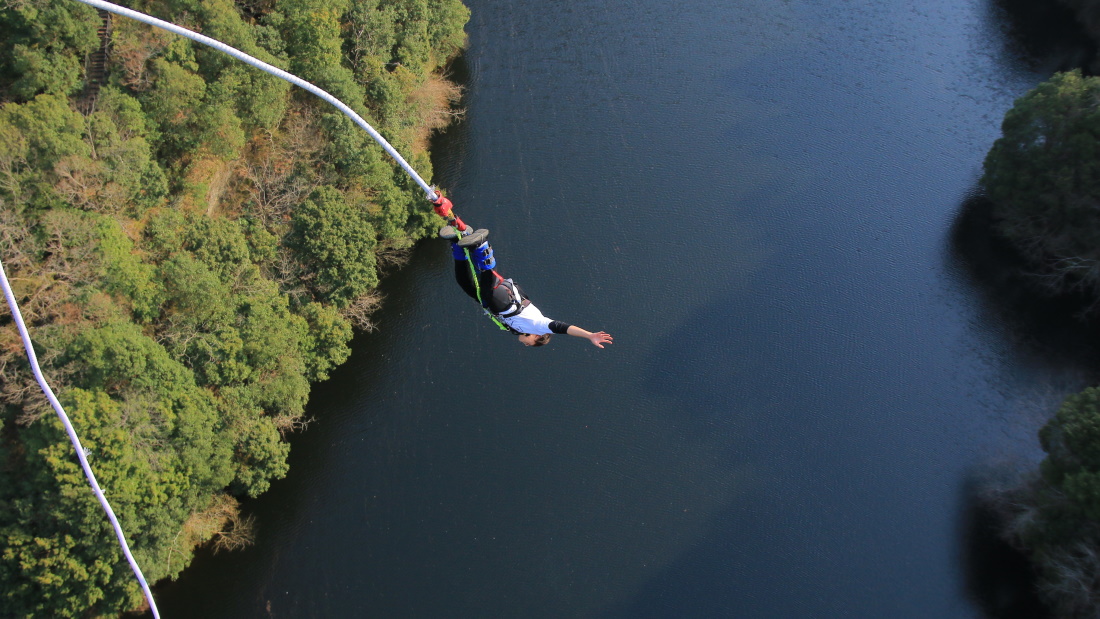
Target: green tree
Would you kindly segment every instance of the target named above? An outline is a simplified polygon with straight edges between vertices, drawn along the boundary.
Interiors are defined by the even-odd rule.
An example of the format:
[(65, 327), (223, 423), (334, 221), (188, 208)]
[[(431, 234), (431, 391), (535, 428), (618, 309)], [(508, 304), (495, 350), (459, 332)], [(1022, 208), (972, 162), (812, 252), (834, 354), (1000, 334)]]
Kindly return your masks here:
[(1011, 541), (1029, 554), (1039, 578), (1040, 592), (1058, 617), (1075, 618), (1093, 617), (1100, 600), (1100, 558), (1094, 550), (1100, 543), (1100, 407), (1100, 388), (1090, 388), (1067, 398), (1055, 415), (1040, 431), (1040, 440), (1047, 455), (1040, 467), (1040, 475), (1010, 493), (1005, 505), (1008, 517), (1005, 529), (1012, 537)]
[(85, 120), (74, 110), (70, 108), (64, 98), (52, 95), (43, 94), (24, 104), (9, 103), (0, 108), (0, 140), (7, 151), (0, 155), (0, 170), (5, 180), (3, 189), (18, 205), (44, 208), (60, 205), (61, 201), (54, 188), (56, 181), (55, 166), (68, 156), (90, 156), (88, 144), (83, 140)]
[(115, 218), (68, 209), (53, 209), (41, 217), (42, 232), (55, 240), (50, 246), (57, 259), (58, 274), (72, 286), (74, 301), (85, 301), (90, 294), (101, 291), (113, 295), (129, 308), (133, 318), (140, 322), (147, 323), (158, 315), (164, 294), (162, 285), (156, 278), (155, 268), (143, 260), (143, 256), (126, 235)]
[(1003, 137), (997, 140), (986, 158), (981, 183), (993, 205), (999, 231), (1027, 258), (1054, 289), (1060, 291), (1079, 286), (1100, 292), (1100, 183), (1100, 78), (1083, 77), (1078, 71), (1056, 75), (1020, 98), (1006, 116), (1002, 125)]
[(42, 93), (66, 96), (73, 93), (82, 86), (82, 66), (74, 54), (56, 54), (54, 50), (33, 48), (21, 45), (15, 45), (12, 54), (12, 69), (21, 76), (11, 85), (11, 92), (21, 99), (28, 99)]
[(306, 265), (309, 272), (315, 273), (313, 288), (324, 301), (343, 307), (377, 284), (376, 259), (373, 251), (376, 241), (374, 230), (364, 211), (350, 207), (342, 194), (334, 187), (322, 187), (314, 192), (293, 214), (292, 231), (289, 242)]
[(319, 303), (310, 302), (299, 311), (309, 325), (306, 339), (303, 343), (307, 373), (307, 378), (311, 381), (327, 380), (329, 370), (342, 364), (351, 353), (347, 345), (353, 335), (350, 323), (333, 308)]
[(161, 143), (168, 149), (165, 154), (176, 156), (194, 149), (202, 142), (202, 134), (195, 124), (197, 115), (206, 93), (206, 83), (196, 72), (178, 63), (157, 57), (150, 63), (155, 77), (152, 88), (143, 95), (142, 102), (146, 114), (158, 124)]
[(7, 3), (0, 9), (0, 32), (4, 33), (5, 44), (0, 47), (0, 90), (22, 102), (42, 93), (64, 95), (71, 94), (81, 85), (83, 58), (100, 45), (96, 30), (100, 22), (93, 7), (76, 3), (57, 3), (46, 0), (26, 0)]
[(287, 51), (291, 59), (289, 70), (324, 89), (364, 116), (363, 91), (358, 86), (350, 69), (343, 65), (340, 17), (347, 11), (348, 0), (278, 0), (275, 5), (284, 18), (281, 24)]
[[(65, 389), (61, 399), (91, 458), (98, 478), (128, 532), (131, 546), (151, 581), (169, 574), (163, 553), (194, 508), (233, 478), (231, 442), (223, 434), (212, 395), (196, 386), (191, 374), (132, 323), (109, 323), (79, 331), (65, 347), (62, 364), (70, 366), (72, 379), (85, 387)], [(80, 617), (89, 609), (105, 611), (135, 605), (138, 592), (119, 554), (113, 535), (91, 493), (56, 417), (51, 417), (22, 431), (25, 479), (13, 480), (17, 488), (6, 487), (0, 496), (5, 508), (0, 514), (0, 529), (8, 536), (0, 561), (0, 576), (6, 583), (6, 604), (21, 613)]]

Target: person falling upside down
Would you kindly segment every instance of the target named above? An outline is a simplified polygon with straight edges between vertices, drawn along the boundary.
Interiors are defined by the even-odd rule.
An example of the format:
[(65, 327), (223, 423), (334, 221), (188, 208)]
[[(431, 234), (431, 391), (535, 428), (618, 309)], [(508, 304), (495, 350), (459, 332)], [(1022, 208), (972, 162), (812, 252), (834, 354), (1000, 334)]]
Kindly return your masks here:
[(527, 346), (538, 347), (548, 343), (552, 333), (563, 334), (584, 338), (600, 348), (613, 342), (612, 335), (602, 331), (593, 333), (579, 327), (545, 317), (512, 280), (503, 278), (495, 269), (496, 261), (492, 249), (487, 242), (488, 230), (480, 229), (462, 235), (452, 226), (448, 225), (439, 230), (439, 236), (451, 243), (455, 266), (456, 279), (461, 288), (472, 298), (481, 302), (482, 306), (489, 311), (497, 322), (518, 336), (518, 341)]

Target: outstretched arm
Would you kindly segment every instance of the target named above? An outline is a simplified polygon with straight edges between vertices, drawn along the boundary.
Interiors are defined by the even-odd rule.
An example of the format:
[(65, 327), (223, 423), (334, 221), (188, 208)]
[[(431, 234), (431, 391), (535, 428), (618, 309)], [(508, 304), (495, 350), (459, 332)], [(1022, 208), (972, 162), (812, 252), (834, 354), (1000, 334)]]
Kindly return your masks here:
[(605, 344), (613, 344), (613, 339), (611, 335), (602, 331), (593, 333), (571, 324), (566, 331), (566, 334), (587, 339), (594, 345), (602, 349)]

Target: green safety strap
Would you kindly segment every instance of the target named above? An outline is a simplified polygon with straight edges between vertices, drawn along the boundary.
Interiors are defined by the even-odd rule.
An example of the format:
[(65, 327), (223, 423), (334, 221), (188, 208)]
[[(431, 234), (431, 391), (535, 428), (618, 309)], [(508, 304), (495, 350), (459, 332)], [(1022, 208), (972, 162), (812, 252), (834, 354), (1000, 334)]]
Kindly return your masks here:
[(477, 298), (481, 304), (486, 315), (503, 331), (511, 331), (497, 316), (487, 309), (484, 302), (481, 297), (481, 293), (478, 274), (471, 255), (469, 248), (463, 248), (463, 250), (470, 268)]

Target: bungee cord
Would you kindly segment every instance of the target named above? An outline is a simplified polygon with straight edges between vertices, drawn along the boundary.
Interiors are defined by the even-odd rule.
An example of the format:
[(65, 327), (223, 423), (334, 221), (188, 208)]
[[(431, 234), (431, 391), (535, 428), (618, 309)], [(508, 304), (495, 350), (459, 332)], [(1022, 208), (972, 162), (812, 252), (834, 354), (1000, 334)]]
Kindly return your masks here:
[(114, 512), (99, 485), (87, 459), (87, 453), (81, 444), (77, 434), (62, 406), (41, 371), (29, 334), (2, 264), (0, 261), (0, 284), (23, 343), (35, 378), (43, 392), (60, 419), (73, 446), (85, 475), (98, 501), (106, 513), (125, 556), (143, 591), (154, 617), (159, 619), (159, 613), (148, 584), (129, 548), (123, 531)]
[[(468, 228), (453, 212), (451, 202), (430, 186), (387, 140), (350, 107), (326, 91), (290, 73), (264, 62), (229, 45), (179, 26), (103, 0), (76, 0), (82, 3), (174, 33), (215, 49), (312, 93), (335, 107), (368, 133), (405, 171), (421, 188), (435, 208), (435, 212), (463, 232)], [(124, 555), (140, 585), (154, 618), (159, 619), (160, 615), (148, 583), (130, 550), (120, 523), (97, 481), (76, 431), (56, 396), (41, 371), (28, 330), (23, 319), (3, 266), (0, 261), (0, 284), (23, 343), (33, 373), (40, 387), (57, 414), (63, 425), (86, 477), (98, 501), (108, 517)]]
[(143, 13), (101, 0), (76, 0), (85, 4), (169, 31), (220, 51), (272, 75), (289, 82), (310, 92), (334, 106), (367, 132), (409, 175), (425, 192), (430, 201), (436, 201), (439, 195), (394, 148), (388, 141), (350, 107), (326, 91), (292, 74), (267, 63), (224, 43), (174, 24), (158, 19)]

